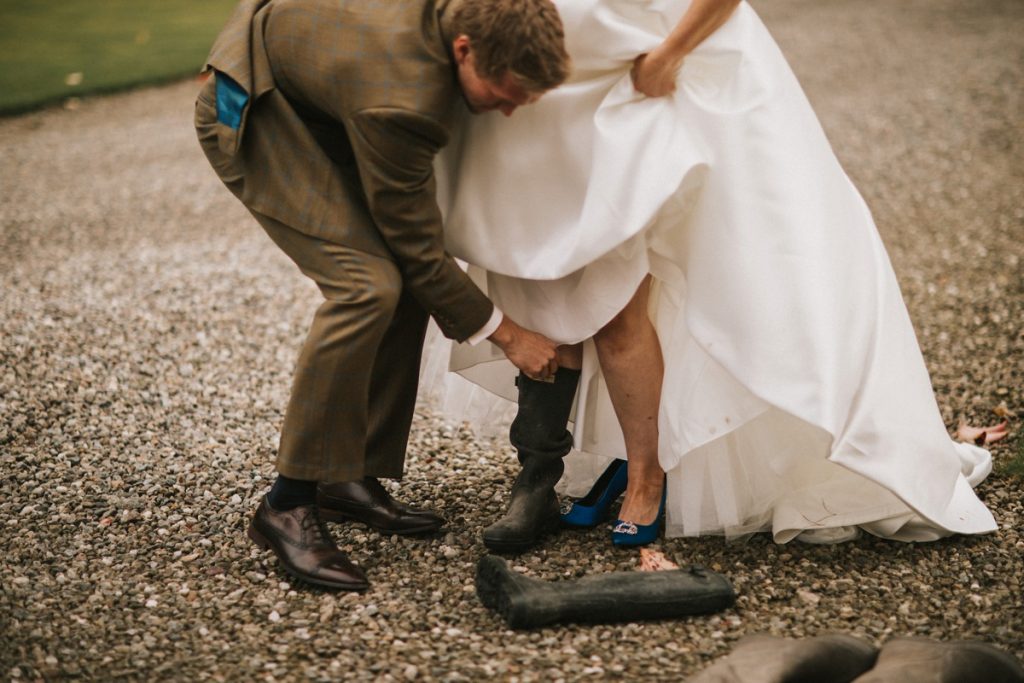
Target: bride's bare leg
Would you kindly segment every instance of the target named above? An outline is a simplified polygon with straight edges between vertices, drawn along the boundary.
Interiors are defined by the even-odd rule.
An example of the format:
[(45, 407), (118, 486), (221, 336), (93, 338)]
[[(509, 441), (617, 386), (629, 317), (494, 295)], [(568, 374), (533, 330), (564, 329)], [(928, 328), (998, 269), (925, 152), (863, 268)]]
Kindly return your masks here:
[(594, 336), (597, 353), (613, 406), (623, 432), (628, 460), (628, 486), (619, 515), (620, 519), (642, 525), (652, 523), (656, 518), (662, 495), (664, 473), (658, 462), (658, 415), (664, 369), (663, 359), (657, 334), (647, 312), (651, 278), (648, 274), (624, 309)]

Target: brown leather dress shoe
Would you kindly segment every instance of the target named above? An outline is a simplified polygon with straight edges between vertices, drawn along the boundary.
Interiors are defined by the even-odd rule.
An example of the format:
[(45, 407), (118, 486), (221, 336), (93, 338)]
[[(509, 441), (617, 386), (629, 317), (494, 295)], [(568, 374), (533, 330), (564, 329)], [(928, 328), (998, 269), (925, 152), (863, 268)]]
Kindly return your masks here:
[(302, 506), (286, 511), (273, 510), (264, 496), (248, 528), (248, 535), (260, 548), (273, 550), (285, 570), (291, 575), (306, 582), (327, 588), (355, 591), (365, 590), (369, 584), (362, 569), (350, 561), (346, 554), (338, 548), (318, 515), (317, 508), (311, 505)]
[(412, 508), (393, 499), (377, 479), (365, 476), (362, 480), (318, 485), (317, 501), (321, 517), (326, 520), (335, 521), (356, 520), (384, 534), (410, 535), (434, 532), (443, 525), (444, 519), (432, 512)]

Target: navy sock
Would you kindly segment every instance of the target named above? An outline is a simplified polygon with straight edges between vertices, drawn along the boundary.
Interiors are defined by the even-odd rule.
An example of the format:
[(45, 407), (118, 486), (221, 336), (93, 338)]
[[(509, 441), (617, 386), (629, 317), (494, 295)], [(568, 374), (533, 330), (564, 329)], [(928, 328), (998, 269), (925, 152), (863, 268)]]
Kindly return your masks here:
[(277, 511), (284, 511), (307, 505), (314, 505), (316, 501), (317, 482), (289, 478), (279, 474), (267, 496), (268, 504)]

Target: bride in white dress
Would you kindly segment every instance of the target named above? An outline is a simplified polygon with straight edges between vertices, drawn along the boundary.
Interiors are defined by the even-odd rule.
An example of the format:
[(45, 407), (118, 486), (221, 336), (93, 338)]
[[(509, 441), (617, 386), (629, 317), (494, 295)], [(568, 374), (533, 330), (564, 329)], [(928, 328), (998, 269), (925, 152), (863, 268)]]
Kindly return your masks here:
[[(666, 535), (773, 533), (774, 540), (843, 540), (856, 528), (894, 540), (931, 540), (951, 534), (994, 531), (994, 518), (971, 490), (992, 470), (989, 452), (948, 438), (895, 276), (868, 209), (839, 164), (804, 94), (774, 41), (749, 4), (723, 0), (564, 0), (558, 2), (575, 71), (568, 83), (512, 117), (468, 117), (437, 170), (449, 252), (464, 260), (496, 305), (522, 324), (567, 345), (583, 342), (583, 372), (574, 415), (575, 448), (562, 484), (570, 495), (586, 490), (612, 457), (632, 459), (622, 518), (648, 524), (656, 513), (661, 486), (661, 470), (635, 470), (633, 461), (657, 459), (667, 476)], [(451, 365), (463, 378), (430, 380), (437, 358), (425, 362), (427, 391), (440, 392), (453, 416), (476, 421), (514, 407), (513, 368), (496, 350), (462, 345), (452, 348)], [(628, 345), (596, 345), (593, 337), (618, 325), (633, 342), (631, 362)], [(658, 420), (629, 426), (651, 404)], [(647, 316), (622, 317), (640, 306)], [(622, 407), (623, 394), (642, 404)]]

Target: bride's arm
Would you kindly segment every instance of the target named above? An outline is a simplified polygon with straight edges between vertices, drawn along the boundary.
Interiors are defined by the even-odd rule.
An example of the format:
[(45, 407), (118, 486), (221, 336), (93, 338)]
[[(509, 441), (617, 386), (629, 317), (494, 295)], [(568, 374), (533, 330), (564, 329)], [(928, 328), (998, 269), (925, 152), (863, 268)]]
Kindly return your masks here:
[(639, 56), (635, 61), (631, 73), (634, 85), (639, 92), (652, 97), (667, 95), (675, 90), (677, 73), (685, 57), (729, 18), (741, 0), (694, 0), (665, 40), (650, 52)]

